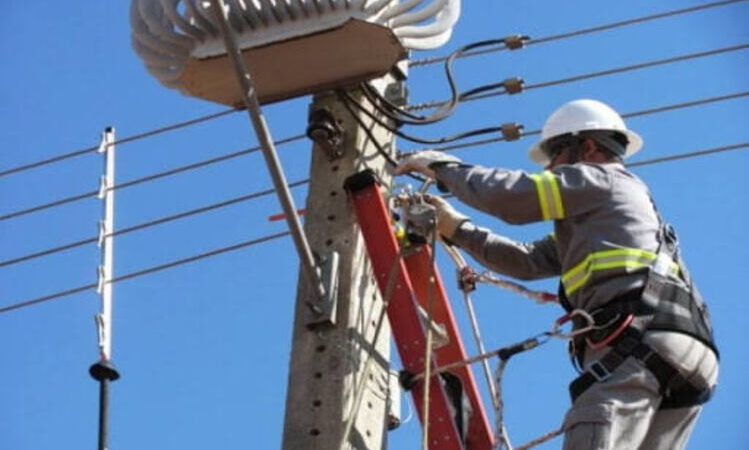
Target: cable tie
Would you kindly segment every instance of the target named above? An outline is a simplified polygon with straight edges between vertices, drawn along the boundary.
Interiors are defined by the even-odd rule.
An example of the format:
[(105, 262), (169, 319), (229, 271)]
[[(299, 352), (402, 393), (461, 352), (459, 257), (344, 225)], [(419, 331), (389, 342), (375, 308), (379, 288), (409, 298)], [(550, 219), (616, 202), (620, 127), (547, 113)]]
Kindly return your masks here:
[(506, 123), (501, 125), (501, 132), (504, 140), (509, 142), (510, 141), (514, 141), (520, 139), (522, 136), (523, 125), (516, 123)]
[(523, 79), (519, 77), (513, 77), (505, 79), (502, 83), (502, 87), (503, 86), (507, 94), (511, 95), (519, 93), (523, 91), (524, 85), (525, 83)]
[(98, 223), (98, 228), (97, 245), (100, 249), (102, 247), (106, 234), (106, 224), (104, 220), (99, 220)]
[(101, 138), (100, 143), (96, 151), (99, 153), (103, 154), (107, 151), (108, 145), (106, 138), (106, 132), (101, 133)]
[(97, 268), (97, 283), (96, 290), (99, 295), (102, 295), (105, 282), (105, 278), (104, 267), (103, 265), (99, 265)]
[(514, 50), (519, 49), (524, 47), (526, 41), (530, 40), (530, 36), (525, 35), (521, 35), (515, 34), (516, 35), (511, 35), (504, 38), (503, 39), (505, 47), (509, 50)]
[(100, 178), (99, 191), (98, 189), (97, 197), (100, 199), (104, 199), (106, 195), (106, 193), (109, 188), (107, 178), (104, 174)]
[(103, 314), (99, 313), (94, 315), (94, 319), (97, 329), (97, 333), (98, 345), (102, 353), (104, 348), (105, 338), (105, 329), (104, 318)]

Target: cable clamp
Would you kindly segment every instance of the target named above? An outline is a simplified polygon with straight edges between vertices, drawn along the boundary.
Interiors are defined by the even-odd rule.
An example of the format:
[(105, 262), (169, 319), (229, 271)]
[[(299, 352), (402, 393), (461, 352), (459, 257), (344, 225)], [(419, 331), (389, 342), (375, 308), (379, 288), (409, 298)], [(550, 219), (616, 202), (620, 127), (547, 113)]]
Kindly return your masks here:
[(520, 139), (522, 136), (523, 125), (516, 123), (506, 123), (501, 125), (501, 130), (502, 136), (505, 141), (514, 141)]
[(466, 293), (471, 292), (476, 290), (477, 276), (476, 272), (469, 266), (464, 266), (458, 270), (458, 287), (462, 292)]
[(103, 292), (104, 287), (105, 283), (105, 275), (104, 266), (100, 264), (97, 268), (97, 284), (96, 291), (100, 296)]
[(524, 83), (525, 83), (523, 79), (519, 77), (512, 77), (506, 79), (502, 82), (502, 86), (503, 86), (507, 94), (511, 95), (519, 93), (523, 91), (524, 87)]
[(97, 197), (100, 199), (104, 199), (109, 188), (107, 178), (104, 174), (100, 178), (99, 190), (98, 191)]
[(504, 46), (509, 50), (516, 50), (524, 47), (526, 41), (527, 41), (531, 38), (526, 35), (519, 35), (511, 35), (503, 38)]

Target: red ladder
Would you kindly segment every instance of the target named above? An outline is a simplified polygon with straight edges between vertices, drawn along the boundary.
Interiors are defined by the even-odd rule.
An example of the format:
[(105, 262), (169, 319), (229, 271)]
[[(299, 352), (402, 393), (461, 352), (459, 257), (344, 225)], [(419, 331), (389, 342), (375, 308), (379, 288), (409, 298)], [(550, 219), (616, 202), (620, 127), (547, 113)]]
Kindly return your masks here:
[[(411, 253), (399, 260), (400, 249), (392, 227), (391, 216), (381, 192), (375, 174), (368, 170), (348, 178), (345, 185), (351, 199), (380, 291), (385, 298), (388, 280), (392, 285), (387, 313), (396, 345), (405, 370), (413, 374), (421, 374), (424, 370), (426, 332), (418, 311), (419, 304), (426, 309), (429, 277), (433, 270), (436, 279), (433, 294), (432, 319), (445, 327), (449, 337), (449, 343), (435, 350), (432, 357), (432, 367), (467, 360), (467, 356), (443, 284), (436, 266), (432, 267), (431, 248), (426, 244), (417, 252)], [(429, 450), (492, 450), (493, 436), (486, 413), (482, 404), (474, 376), (469, 366), (464, 366), (451, 372), (461, 379), (463, 389), (471, 404), (473, 412), (469, 422), (465, 446), (462, 441), (449, 406), (451, 402), (442, 384), (434, 379), (430, 382), (429, 421)], [(423, 423), (422, 399), (423, 393), (423, 383), (418, 381), (411, 390), (418, 414)], [(394, 280), (389, 281), (395, 262), (399, 265)]]

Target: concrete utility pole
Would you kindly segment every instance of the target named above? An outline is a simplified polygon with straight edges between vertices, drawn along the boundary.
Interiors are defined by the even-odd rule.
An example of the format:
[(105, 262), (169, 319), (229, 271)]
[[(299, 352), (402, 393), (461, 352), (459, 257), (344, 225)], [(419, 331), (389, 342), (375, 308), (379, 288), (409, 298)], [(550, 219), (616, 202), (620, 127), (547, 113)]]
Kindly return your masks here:
[[(306, 209), (305, 230), (313, 251), (320, 256), (334, 250), (339, 256), (337, 310), (334, 325), (310, 327), (310, 313), (305, 301), (313, 295), (307, 282), (300, 276), (297, 299), (283, 438), (283, 450), (338, 450), (348, 420), (352, 413), (357, 415), (344, 449), (386, 449), (390, 331), (386, 318), (376, 343), (372, 341), (383, 302), (376, 285), (363, 240), (343, 187), (344, 179), (367, 168), (375, 170), (385, 185), (392, 182), (392, 171), (373, 143), (334, 94), (330, 93), (315, 98), (311, 110), (312, 123), (319, 125), (332, 116), (343, 131), (343, 143), (337, 150), (316, 143), (313, 148), (310, 183)], [(392, 133), (354, 109), (386, 152), (395, 157)], [(361, 383), (365, 383), (366, 388), (358, 411), (352, 411), (357, 388), (361, 389)], [(374, 352), (373, 366), (365, 380), (362, 374), (369, 350)], [(361, 99), (361, 91), (351, 91), (354, 98)]]

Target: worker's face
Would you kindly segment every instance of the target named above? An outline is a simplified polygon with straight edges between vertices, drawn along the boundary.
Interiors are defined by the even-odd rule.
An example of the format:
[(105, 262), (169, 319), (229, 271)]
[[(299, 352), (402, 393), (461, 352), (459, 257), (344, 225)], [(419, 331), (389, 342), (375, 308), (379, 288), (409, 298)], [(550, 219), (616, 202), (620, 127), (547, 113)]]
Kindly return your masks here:
[(576, 162), (586, 162), (601, 163), (606, 162), (604, 155), (596, 149), (595, 143), (591, 139), (587, 139), (581, 143), (580, 153), (577, 161), (571, 161), (572, 147), (570, 146), (564, 147), (551, 156), (550, 163), (545, 168), (546, 170), (550, 170), (560, 165), (569, 164)]

